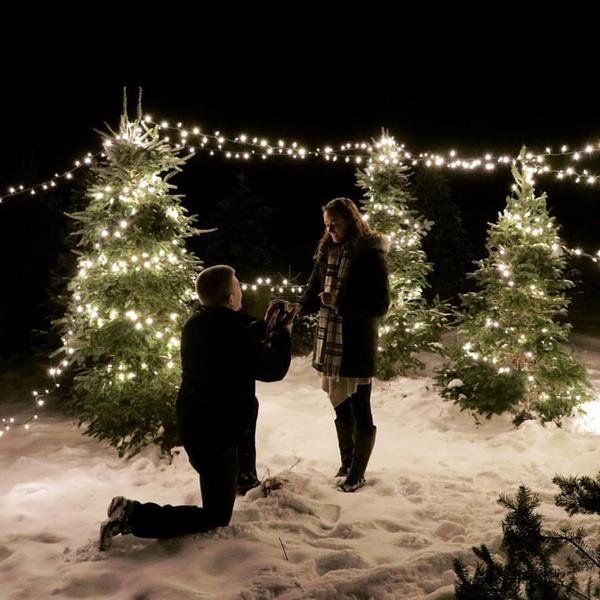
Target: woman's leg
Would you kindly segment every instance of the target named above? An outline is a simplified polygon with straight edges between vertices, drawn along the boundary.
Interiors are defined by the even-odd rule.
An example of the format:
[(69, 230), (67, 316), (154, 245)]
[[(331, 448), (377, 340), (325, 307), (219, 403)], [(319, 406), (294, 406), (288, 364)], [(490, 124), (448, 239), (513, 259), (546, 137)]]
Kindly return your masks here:
[(371, 384), (359, 385), (355, 394), (348, 399), (352, 405), (352, 413), (354, 417), (355, 429), (354, 448), (352, 462), (346, 480), (339, 486), (342, 491), (352, 492), (364, 485), (365, 481), (364, 476), (371, 454), (375, 441), (376, 428), (373, 424), (372, 412), (370, 404)]
[(370, 401), (372, 387), (370, 383), (363, 385), (358, 385), (357, 390), (348, 400), (350, 401), (356, 429), (370, 430), (373, 426), (373, 420)]
[(352, 461), (354, 449), (354, 437), (355, 423), (352, 402), (348, 398), (335, 408), (336, 415), (335, 424), (341, 460), (341, 465), (335, 477), (345, 477), (348, 475)]

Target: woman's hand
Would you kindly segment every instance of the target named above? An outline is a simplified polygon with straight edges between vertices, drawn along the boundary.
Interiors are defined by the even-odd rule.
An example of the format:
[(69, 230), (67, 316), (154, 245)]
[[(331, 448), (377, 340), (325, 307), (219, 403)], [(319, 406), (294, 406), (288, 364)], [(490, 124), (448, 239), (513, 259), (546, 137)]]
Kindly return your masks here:
[(329, 292), (321, 292), (319, 295), (322, 305), (323, 305), (330, 308), (335, 308), (335, 295)]

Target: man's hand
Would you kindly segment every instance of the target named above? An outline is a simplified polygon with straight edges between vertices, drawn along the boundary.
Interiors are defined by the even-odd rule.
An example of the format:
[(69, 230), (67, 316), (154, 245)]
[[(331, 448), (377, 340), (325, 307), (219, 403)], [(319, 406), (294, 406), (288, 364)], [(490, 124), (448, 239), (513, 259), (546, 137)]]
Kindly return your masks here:
[(294, 311), (294, 315), (297, 316), (302, 312), (302, 304), (301, 304), (297, 302), (288, 302), (288, 305), (287, 312)]
[(279, 299), (275, 299), (270, 302), (265, 313), (265, 321), (267, 322), (268, 330), (271, 331), (277, 327), (284, 327), (291, 333), (294, 318), (301, 308), (300, 303), (292, 303)]
[(284, 310), (285, 305), (285, 301), (279, 299), (275, 299), (270, 301), (266, 311), (264, 319), (270, 330), (276, 323), (277, 313)]
[(291, 335), (294, 318), (301, 308), (301, 305), (297, 303), (286, 303), (286, 310), (281, 312), (281, 319), (277, 322), (277, 326), (281, 326), (286, 328)]

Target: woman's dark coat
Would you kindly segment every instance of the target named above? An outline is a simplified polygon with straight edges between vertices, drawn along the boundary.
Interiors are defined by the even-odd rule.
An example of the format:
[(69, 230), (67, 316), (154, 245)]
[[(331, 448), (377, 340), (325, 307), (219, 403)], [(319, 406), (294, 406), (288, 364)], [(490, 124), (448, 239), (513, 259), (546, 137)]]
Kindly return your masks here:
[[(342, 341), (343, 345), (340, 375), (344, 377), (366, 378), (374, 376), (377, 349), (378, 319), (386, 314), (390, 301), (388, 273), (385, 256), (386, 252), (386, 244), (379, 234), (366, 237), (358, 238), (352, 243), (352, 257), (347, 277), (335, 300), (336, 311), (342, 318)], [(315, 313), (320, 309), (319, 293), (323, 291), (325, 278), (327, 255), (326, 249), (316, 261), (305, 292), (300, 300), (303, 315)]]

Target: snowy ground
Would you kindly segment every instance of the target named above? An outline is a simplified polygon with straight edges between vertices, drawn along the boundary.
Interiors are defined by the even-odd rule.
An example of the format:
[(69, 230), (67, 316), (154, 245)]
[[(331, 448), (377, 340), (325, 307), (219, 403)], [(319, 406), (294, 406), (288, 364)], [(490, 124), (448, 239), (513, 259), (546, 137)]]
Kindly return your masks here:
[[(213, 533), (160, 542), (124, 536), (115, 538), (112, 549), (104, 554), (96, 549), (97, 529), (113, 494), (173, 504), (200, 502), (197, 478), (182, 452), (168, 465), (149, 452), (128, 462), (118, 458), (108, 447), (81, 435), (71, 420), (46, 414), (32, 431), (11, 433), (0, 440), (0, 599), (59, 598), (196, 599), (261, 598), (442, 599), (453, 598), (453, 559), (458, 556), (472, 563), (471, 546), (484, 542), (496, 549), (504, 510), (495, 502), (500, 492), (514, 492), (521, 482), (540, 494), (547, 527), (556, 528), (564, 524), (585, 524), (594, 543), (600, 541), (599, 521), (593, 517), (570, 518), (553, 504), (553, 474), (595, 474), (600, 468), (599, 436), (583, 431), (584, 418), (573, 418), (561, 429), (527, 422), (515, 430), (507, 418), (495, 418), (476, 427), (472, 418), (436, 395), (430, 377), (404, 378), (375, 384), (373, 400), (378, 436), (365, 488), (352, 495), (335, 491), (332, 475), (339, 464), (331, 409), (306, 359), (296, 359), (284, 382), (259, 385), (260, 414), (258, 435), (259, 474), (285, 478), (284, 487), (265, 498), (258, 489), (237, 501), (231, 525)], [(600, 390), (600, 340), (580, 337), (575, 342), (596, 386)]]

